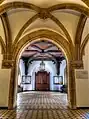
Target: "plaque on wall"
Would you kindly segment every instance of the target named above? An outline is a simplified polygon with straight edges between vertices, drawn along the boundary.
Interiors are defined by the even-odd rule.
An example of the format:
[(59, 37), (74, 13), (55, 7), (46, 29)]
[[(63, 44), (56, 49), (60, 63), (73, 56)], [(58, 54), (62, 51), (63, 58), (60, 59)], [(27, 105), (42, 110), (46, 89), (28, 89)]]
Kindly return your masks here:
[(75, 70), (76, 74), (75, 72), (76, 76), (76, 78), (79, 79), (88, 79), (88, 71), (82, 70)]
[(22, 78), (22, 82), (20, 83), (25, 84), (31, 84), (31, 76), (30, 75), (26, 76), (28, 75), (23, 75)]
[(53, 83), (56, 84), (63, 85), (63, 77), (61, 76), (54, 76), (53, 79)]

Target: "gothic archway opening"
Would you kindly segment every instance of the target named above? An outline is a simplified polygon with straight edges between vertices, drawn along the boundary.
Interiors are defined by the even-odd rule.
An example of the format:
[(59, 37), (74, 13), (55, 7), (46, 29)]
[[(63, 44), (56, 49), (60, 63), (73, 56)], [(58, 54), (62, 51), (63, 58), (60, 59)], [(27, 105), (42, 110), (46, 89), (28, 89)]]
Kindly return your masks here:
[[(68, 78), (68, 105), (71, 109), (72, 108), (76, 106), (75, 93), (75, 92), (76, 91), (72, 90), (76, 88), (72, 88), (75, 86), (72, 77), (71, 78), (72, 73), (68, 73), (72, 71), (70, 67), (71, 67), (70, 62), (72, 60), (74, 51), (73, 47), (72, 46), (74, 45), (69, 43), (71, 42), (69, 42), (63, 37), (59, 34), (58, 34), (55, 32), (48, 30), (37, 30), (39, 31), (35, 31), (29, 34), (28, 34), (18, 41), (18, 43), (16, 43), (13, 47), (13, 58), (15, 61), (14, 68), (13, 66), (12, 72), (12, 76), (15, 77), (11, 79), (10, 87), (9, 96), (9, 103), (8, 105), (9, 109), (10, 109), (16, 105), (16, 101), (17, 97), (16, 98), (17, 90), (18, 75), (18, 71), (19, 67), (18, 69), (19, 60), (22, 54), (25, 49), (25, 48), (29, 47), (29, 45), (33, 44), (33, 43), (41, 41), (43, 39), (45, 40), (42, 42), (47, 41), (45, 42), (50, 42), (56, 46), (59, 50), (61, 50), (66, 59), (67, 64)], [(41, 54), (44, 54), (44, 50), (41, 50)], [(55, 80), (59, 80), (58, 77), (54, 77)], [(58, 70), (59, 69), (59, 65), (57, 65)], [(71, 46), (72, 47), (73, 50), (71, 50)], [(56, 72), (56, 74), (58, 73), (60, 72)], [(13, 87), (12, 85), (13, 82)], [(52, 54), (51, 56), (53, 56)]]
[[(58, 96), (60, 97), (60, 101), (66, 105), (67, 105), (67, 83), (68, 85), (67, 81), (68, 77), (65, 78), (64, 73), (65, 69), (67, 66), (67, 62), (66, 57), (62, 50), (49, 40), (50, 39), (44, 38), (40, 38), (33, 42), (32, 42), (26, 46), (24, 50), (21, 54), (19, 61), (19, 66), (18, 64), (19, 71), (18, 76), (18, 80), (17, 99), (17, 107), (19, 104), (19, 98), (21, 98), (20, 94), (22, 96), (24, 91), (24, 95), (27, 96), (31, 94), (33, 90), (34, 91), (45, 91), (47, 93), (48, 91), (55, 92), (55, 96), (57, 91)], [(63, 97), (65, 101), (63, 102)], [(52, 97), (51, 97), (52, 99), (54, 98)], [(30, 101), (30, 98), (29, 99)]]
[[(66, 66), (66, 59), (64, 53), (57, 47), (51, 42), (46, 40), (43, 38), (44, 39), (40, 39), (40, 41), (35, 41), (37, 42), (32, 43), (27, 47), (26, 48), (23, 52), (20, 58), (19, 63), (19, 74), (18, 85), (24, 90), (22, 91), (38, 90), (42, 91), (43, 90), (59, 91), (63, 92), (67, 92), (67, 89), (64, 89), (66, 85), (67, 84), (64, 78), (64, 70)], [(64, 88), (63, 87), (64, 85)]]

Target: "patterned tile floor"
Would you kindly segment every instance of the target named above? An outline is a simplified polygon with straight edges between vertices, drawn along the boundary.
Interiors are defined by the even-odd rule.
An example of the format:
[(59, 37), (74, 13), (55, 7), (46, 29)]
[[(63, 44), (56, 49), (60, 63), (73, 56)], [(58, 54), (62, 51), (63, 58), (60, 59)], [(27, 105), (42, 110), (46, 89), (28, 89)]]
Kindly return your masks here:
[(30, 91), (32, 92), (19, 93), (17, 97), (18, 97), (17, 100), (17, 109), (13, 110), (0, 110), (0, 119), (89, 119), (89, 109), (82, 109), (72, 110), (67, 107), (67, 95), (65, 94), (60, 93), (56, 92), (34, 92)]

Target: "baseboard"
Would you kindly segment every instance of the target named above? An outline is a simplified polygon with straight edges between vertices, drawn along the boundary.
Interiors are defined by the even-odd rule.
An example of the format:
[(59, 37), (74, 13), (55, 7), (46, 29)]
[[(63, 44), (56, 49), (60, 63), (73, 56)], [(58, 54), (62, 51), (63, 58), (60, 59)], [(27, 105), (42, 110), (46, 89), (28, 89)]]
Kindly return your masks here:
[(0, 109), (8, 109), (8, 107), (0, 107)]
[(89, 107), (77, 107), (77, 109), (89, 109)]

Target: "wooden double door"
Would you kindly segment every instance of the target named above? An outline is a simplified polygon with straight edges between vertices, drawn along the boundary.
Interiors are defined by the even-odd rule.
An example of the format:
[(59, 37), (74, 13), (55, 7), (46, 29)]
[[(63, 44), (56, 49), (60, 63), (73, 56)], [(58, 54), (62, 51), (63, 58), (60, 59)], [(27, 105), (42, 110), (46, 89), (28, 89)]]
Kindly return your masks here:
[(35, 90), (43, 91), (47, 91), (50, 90), (50, 73), (49, 73), (45, 71), (37, 71), (39, 72), (35, 73)]

